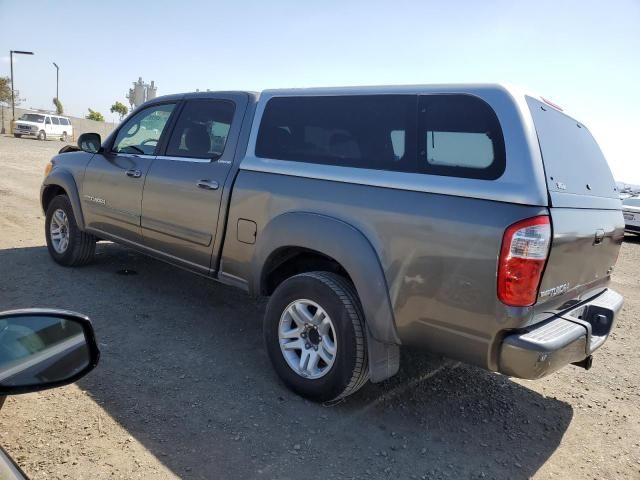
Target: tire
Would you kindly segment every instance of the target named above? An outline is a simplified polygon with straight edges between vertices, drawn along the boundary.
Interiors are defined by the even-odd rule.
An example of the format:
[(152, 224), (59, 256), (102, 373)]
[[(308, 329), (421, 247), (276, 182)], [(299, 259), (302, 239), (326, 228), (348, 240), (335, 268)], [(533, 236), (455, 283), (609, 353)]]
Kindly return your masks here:
[(37, 139), (41, 141), (47, 140), (46, 139), (46, 133), (44, 131), (40, 131), (37, 136)]
[(67, 142), (68, 138), (67, 132), (63, 132), (60, 138), (61, 141), (63, 142)]
[[(61, 265), (69, 267), (81, 266), (90, 263), (93, 258), (95, 252), (96, 238), (92, 235), (84, 232), (77, 226), (69, 198), (65, 195), (57, 195), (49, 204), (46, 211), (45, 230), (47, 247), (50, 254), (54, 261)], [(56, 230), (60, 231), (59, 225), (64, 222), (59, 221), (63, 215), (66, 219), (66, 228), (62, 229), (66, 232), (66, 237), (67, 241), (66, 248), (61, 248), (59, 241), (53, 238), (51, 233), (53, 228), (55, 234)], [(54, 225), (52, 228), (52, 221)]]
[[(333, 273), (316, 271), (300, 274), (289, 278), (279, 285), (269, 300), (264, 320), (264, 338), (267, 352), (274, 368), (284, 383), (292, 390), (302, 396), (314, 401), (325, 401), (338, 400), (356, 392), (368, 381), (369, 373), (364, 320), (364, 315), (356, 291), (350, 282), (342, 277)], [(290, 362), (297, 366), (297, 360), (307, 351), (309, 355), (327, 356), (325, 345), (330, 345), (331, 341), (323, 334), (318, 342), (318, 332), (313, 336), (311, 330), (299, 329), (299, 322), (293, 321), (293, 316), (289, 313), (296, 306), (309, 309), (309, 315), (319, 311), (313, 305), (324, 311), (328, 316), (334, 338), (333, 343), (334, 354), (330, 365), (321, 359), (317, 361), (319, 378), (310, 378), (313, 374), (302, 374)], [(300, 331), (309, 332), (304, 339), (293, 340), (287, 337), (281, 340), (281, 331), (287, 332)], [(306, 342), (299, 350), (295, 348), (291, 350), (280, 345), (281, 342)], [(305, 364), (305, 368), (313, 363), (310, 358)]]
[(15, 134), (14, 132), (14, 137), (17, 138), (21, 138), (22, 136), (22, 134)]

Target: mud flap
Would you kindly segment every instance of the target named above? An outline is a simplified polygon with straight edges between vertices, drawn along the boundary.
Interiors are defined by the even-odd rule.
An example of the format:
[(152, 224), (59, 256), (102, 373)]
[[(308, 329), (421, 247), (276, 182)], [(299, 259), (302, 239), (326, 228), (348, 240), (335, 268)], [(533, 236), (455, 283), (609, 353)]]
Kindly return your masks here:
[(370, 379), (371, 383), (376, 383), (381, 382), (395, 375), (399, 371), (400, 357), (400, 352), (399, 345), (395, 344), (389, 344), (380, 342), (374, 339), (367, 329), (367, 339)]

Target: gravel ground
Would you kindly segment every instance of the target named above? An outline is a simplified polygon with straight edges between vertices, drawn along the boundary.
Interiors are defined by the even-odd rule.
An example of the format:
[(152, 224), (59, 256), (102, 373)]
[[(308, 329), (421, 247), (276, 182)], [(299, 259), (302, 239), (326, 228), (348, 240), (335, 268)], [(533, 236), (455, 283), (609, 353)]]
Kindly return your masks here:
[[(382, 384), (370, 385), (342, 403), (317, 406), (286, 391), (270, 369), (260, 336), (264, 302), (109, 243), (99, 243), (96, 262), (82, 269), (65, 269), (52, 263), (43, 244), (43, 216), (37, 202), (44, 164), (63, 145), (57, 141), (40, 141), (1, 136), (0, 143), (0, 308), (7, 309), (33, 306), (61, 307), (86, 313), (93, 319), (102, 354), (100, 366), (77, 384), (45, 392), (8, 398), (0, 415), (0, 442), (33, 479), (157, 479), (174, 478), (205, 479), (293, 479), (305, 476), (316, 478), (398, 479), (483, 478), (640, 479), (640, 329), (640, 237), (626, 237), (611, 287), (625, 295), (626, 303), (614, 333), (597, 355), (589, 372), (571, 366), (546, 379), (532, 382), (511, 379), (422, 352), (403, 352), (401, 374)], [(117, 275), (122, 268), (134, 270), (137, 275)]]

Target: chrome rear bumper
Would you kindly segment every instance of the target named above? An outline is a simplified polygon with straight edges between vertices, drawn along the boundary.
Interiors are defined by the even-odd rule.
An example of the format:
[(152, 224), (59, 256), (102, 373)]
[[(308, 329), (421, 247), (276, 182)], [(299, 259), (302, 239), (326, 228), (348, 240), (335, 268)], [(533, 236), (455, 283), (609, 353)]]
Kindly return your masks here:
[[(623, 297), (611, 289), (606, 291), (589, 301), (539, 324), (534, 325), (522, 331), (506, 336), (500, 348), (499, 371), (507, 375), (527, 379), (536, 379), (544, 377), (570, 363), (577, 363), (589, 358), (606, 340), (615, 324), (616, 318), (623, 305)], [(590, 365), (590, 361), (586, 361), (582, 366)]]

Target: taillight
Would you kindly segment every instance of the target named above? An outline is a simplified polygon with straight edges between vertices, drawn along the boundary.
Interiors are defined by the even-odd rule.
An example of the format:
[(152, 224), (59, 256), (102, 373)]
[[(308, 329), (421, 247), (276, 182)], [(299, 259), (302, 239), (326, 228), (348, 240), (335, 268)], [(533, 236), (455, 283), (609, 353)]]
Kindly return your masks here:
[(535, 303), (545, 263), (548, 255), (551, 238), (551, 228), (548, 216), (539, 216), (517, 222), (506, 229), (503, 238), (499, 262), (497, 291), (499, 300), (508, 306), (529, 306)]

